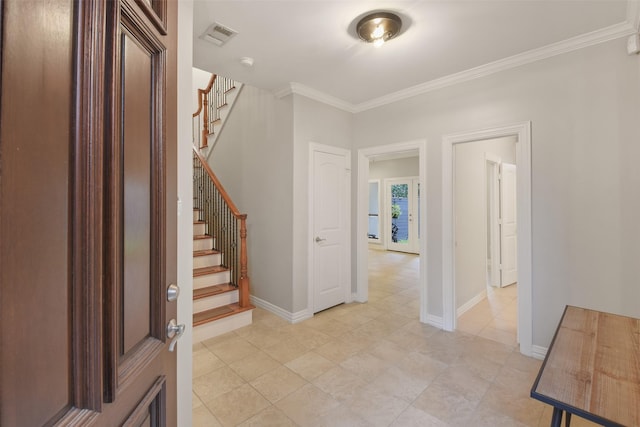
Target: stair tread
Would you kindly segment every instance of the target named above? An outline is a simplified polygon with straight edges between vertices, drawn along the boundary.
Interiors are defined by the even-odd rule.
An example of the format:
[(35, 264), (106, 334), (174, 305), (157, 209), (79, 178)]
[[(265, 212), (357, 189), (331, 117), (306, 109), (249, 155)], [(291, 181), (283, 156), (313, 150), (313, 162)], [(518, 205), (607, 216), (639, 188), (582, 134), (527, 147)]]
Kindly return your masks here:
[(201, 220), (194, 220), (193, 223), (194, 225), (199, 224), (206, 224), (206, 222)]
[(212, 238), (212, 236), (208, 235), (194, 235), (193, 238), (194, 240), (198, 240)]
[(196, 277), (209, 274), (221, 272), (228, 271), (228, 268), (223, 266), (209, 266), (211, 267), (194, 268), (193, 271), (193, 277)]
[(226, 283), (227, 284), (220, 284), (206, 287), (193, 290), (193, 299), (195, 300), (204, 298), (229, 292), (237, 291), (236, 287), (230, 284)]
[(201, 312), (193, 314), (193, 325), (194, 327), (226, 317), (254, 309), (255, 307), (251, 305), (247, 307), (241, 308), (238, 303), (234, 303)]
[(208, 250), (204, 250), (194, 251), (193, 254), (194, 257), (204, 256), (211, 255), (215, 255), (220, 253), (219, 251), (212, 249), (206, 249)]

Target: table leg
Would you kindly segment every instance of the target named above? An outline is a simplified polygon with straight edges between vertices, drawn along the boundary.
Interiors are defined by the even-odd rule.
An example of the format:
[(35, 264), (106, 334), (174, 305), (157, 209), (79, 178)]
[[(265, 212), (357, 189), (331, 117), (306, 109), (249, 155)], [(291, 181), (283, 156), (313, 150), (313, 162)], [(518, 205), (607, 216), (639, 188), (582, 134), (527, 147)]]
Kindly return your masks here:
[(562, 416), (563, 412), (562, 410), (556, 407), (554, 407), (553, 412), (551, 423), (551, 427), (561, 427)]

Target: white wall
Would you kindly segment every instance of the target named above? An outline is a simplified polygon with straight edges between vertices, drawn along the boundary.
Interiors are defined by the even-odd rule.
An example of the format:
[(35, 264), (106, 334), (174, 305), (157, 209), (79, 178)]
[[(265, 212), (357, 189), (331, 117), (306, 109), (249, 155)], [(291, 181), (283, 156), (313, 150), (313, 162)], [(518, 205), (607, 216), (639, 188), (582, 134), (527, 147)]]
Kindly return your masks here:
[(189, 0), (181, 0), (177, 5), (178, 13), (177, 89), (177, 128), (178, 134), (177, 165), (178, 175), (177, 191), (182, 210), (177, 218), (177, 240), (178, 284), (181, 290), (177, 308), (178, 313), (177, 322), (186, 325), (185, 333), (177, 345), (177, 407), (178, 417), (177, 426), (192, 426), (192, 359), (193, 273), (192, 255), (193, 247), (193, 218), (191, 213), (193, 208), (192, 183), (192, 157), (191, 130), (192, 98), (190, 92), (192, 86), (193, 1)]
[[(427, 138), (427, 229), (428, 313), (442, 316), (441, 147), (443, 135), (532, 121), (533, 322), (533, 344), (547, 348), (565, 304), (573, 304), (640, 317), (640, 288), (637, 284), (640, 231), (640, 169), (635, 165), (640, 157), (640, 126), (636, 125), (640, 112), (640, 56), (626, 56), (625, 39), (619, 39), (431, 92), (352, 115), (295, 94), (276, 101), (271, 95), (256, 95), (257, 107), (250, 109), (236, 133), (242, 136), (243, 150), (249, 157), (240, 164), (240, 208), (254, 220), (249, 236), (251, 249), (250, 268), (255, 294), (293, 313), (306, 307), (307, 207), (306, 203), (308, 141), (357, 149)], [(273, 269), (275, 263), (283, 273), (264, 272), (265, 267)], [(352, 240), (354, 262), (357, 245)], [(354, 165), (354, 201), (356, 170)]]
[(627, 56), (625, 39), (618, 39), (425, 94), (357, 114), (354, 118), (354, 149), (422, 138), (429, 140), (427, 169), (428, 263), (428, 312), (434, 315), (442, 315), (441, 192), (441, 143), (443, 135), (528, 121), (532, 121), (533, 345), (548, 347), (565, 303), (640, 317), (639, 255), (640, 225), (640, 169), (636, 166), (640, 155), (640, 95), (640, 56)]
[(292, 98), (278, 99), (269, 92), (245, 85), (236, 100), (233, 113), (229, 115), (208, 162), (240, 211), (247, 214), (247, 226), (248, 264), (252, 295), (291, 312), (293, 305), (292, 278), (293, 249), (291, 243), (293, 239), (293, 135)]
[(351, 114), (298, 95), (292, 95), (279, 99), (269, 92), (245, 85), (237, 98), (233, 113), (229, 117), (208, 162), (240, 211), (248, 214), (249, 273), (253, 295), (292, 314), (307, 310), (308, 202), (308, 147), (310, 141), (349, 149), (351, 141)]
[(417, 157), (411, 157), (388, 160), (380, 160), (370, 161), (369, 168), (369, 179), (379, 179), (403, 177), (411, 177), (419, 175), (419, 158)]
[(292, 311), (295, 313), (306, 309), (308, 304), (308, 246), (310, 237), (308, 235), (309, 224), (308, 219), (308, 211), (309, 203), (308, 196), (309, 142), (351, 149), (351, 135), (352, 115), (341, 110), (299, 95), (291, 95), (293, 102), (294, 126), (294, 154), (293, 177), (293, 191), (291, 195), (293, 199), (293, 283), (294, 302)]
[(501, 158), (503, 162), (515, 164), (515, 150), (516, 136), (454, 145), (455, 173), (454, 203), (455, 207), (455, 276), (456, 308), (460, 307), (486, 290), (487, 241), (486, 226), (486, 180), (485, 153), (491, 153)]

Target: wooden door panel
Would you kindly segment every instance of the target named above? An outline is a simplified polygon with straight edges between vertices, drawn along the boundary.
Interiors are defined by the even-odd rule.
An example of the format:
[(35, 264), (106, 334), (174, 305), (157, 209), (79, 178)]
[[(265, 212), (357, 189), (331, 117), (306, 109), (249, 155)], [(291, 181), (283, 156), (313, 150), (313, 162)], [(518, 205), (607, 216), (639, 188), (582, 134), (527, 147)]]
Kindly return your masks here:
[(149, 427), (164, 426), (166, 423), (165, 404), (166, 400), (166, 378), (161, 375), (153, 384), (132, 412), (123, 423), (123, 427)]
[(0, 425), (21, 427), (60, 424), (107, 426), (126, 425), (175, 426), (175, 353), (170, 353), (163, 333), (167, 320), (176, 316), (175, 303), (166, 302), (166, 287), (176, 279), (175, 252), (176, 148), (175, 97), (176, 4), (165, 0), (77, 1), (69, 0), (0, 0), (0, 323)]
[[(69, 254), (65, 249), (69, 238), (70, 124), (72, 76), (71, 61), (60, 61), (60, 57), (71, 59), (71, 27), (51, 22), (40, 12), (41, 5), (36, 2), (1, 2), (3, 29), (2, 52), (2, 86), (0, 126), (0, 322), (0, 425), (41, 425), (57, 417), (73, 404), (72, 400), (70, 331)], [(51, 4), (62, 13), (71, 13), (71, 1), (57, 0)], [(24, 37), (24, 26), (44, 28)], [(44, 66), (52, 72), (43, 77), (39, 71)], [(49, 38), (51, 31), (58, 35), (54, 41)], [(38, 118), (38, 126), (33, 125), (34, 118)], [(25, 59), (24, 51), (31, 52)]]
[[(166, 268), (175, 262), (175, 247), (167, 258), (167, 235), (175, 234), (175, 216), (167, 214), (167, 180), (175, 180), (175, 170), (167, 173), (166, 148), (175, 144), (175, 139), (167, 136), (166, 108), (167, 90), (175, 85), (175, 81), (169, 83), (167, 68), (167, 47), (151, 23), (135, 4), (122, 1), (110, 3), (107, 17), (109, 39), (107, 49), (114, 61), (107, 75), (107, 94), (111, 108), (107, 119), (107, 128), (112, 129), (107, 138), (108, 151), (107, 172), (110, 220), (105, 224), (105, 235), (109, 241), (106, 259), (112, 273), (105, 282), (106, 292), (110, 297), (106, 306), (108, 338), (105, 344), (107, 355), (107, 400), (114, 403), (114, 413), (128, 413), (137, 398), (118, 398), (135, 384), (138, 391), (132, 395), (149, 394), (145, 389), (161, 377), (170, 391), (168, 403), (175, 407), (175, 373), (167, 376), (166, 369), (175, 370), (175, 354), (167, 351), (165, 329), (170, 318), (175, 317), (175, 302), (167, 309), (166, 297), (167, 278), (175, 279), (175, 268), (168, 277)], [(162, 392), (152, 402), (164, 414), (167, 409), (166, 393)], [(147, 421), (139, 418), (141, 406), (151, 404), (143, 399), (134, 412), (138, 424)], [(149, 416), (150, 425), (164, 425), (164, 418)]]
[(124, 204), (124, 246), (123, 257), (124, 269), (122, 300), (123, 349), (121, 355), (128, 353), (133, 347), (151, 335), (149, 318), (151, 313), (151, 283), (150, 279), (151, 253), (150, 229), (151, 209), (151, 127), (155, 125), (151, 120), (151, 83), (149, 78), (152, 74), (150, 55), (125, 32), (121, 38), (121, 82), (123, 98), (120, 114), (122, 118), (123, 176)]
[(311, 147), (313, 164), (311, 178), (313, 187), (311, 204), (313, 223), (313, 237), (312, 262), (311, 266), (313, 282), (313, 311), (317, 312), (339, 304), (345, 302), (348, 284), (347, 264), (348, 252), (346, 246), (348, 197), (345, 184), (349, 162), (348, 154), (340, 150), (335, 152)]

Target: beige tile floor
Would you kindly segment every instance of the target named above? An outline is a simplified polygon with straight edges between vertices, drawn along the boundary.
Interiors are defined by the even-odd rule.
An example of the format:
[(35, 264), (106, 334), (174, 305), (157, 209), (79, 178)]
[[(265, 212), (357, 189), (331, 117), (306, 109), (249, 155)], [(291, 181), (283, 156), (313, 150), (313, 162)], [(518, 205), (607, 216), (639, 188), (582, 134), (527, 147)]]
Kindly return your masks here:
[(509, 286), (502, 288), (497, 288), (491, 287), (487, 288), (487, 297), (460, 316), (457, 323), (457, 329), (463, 332), (500, 342), (510, 346), (517, 346), (517, 284)]
[[(501, 342), (503, 337), (486, 338), (480, 334), (490, 323), (479, 319), (474, 333), (463, 331), (448, 333), (418, 322), (418, 257), (399, 253), (370, 251), (369, 303), (342, 305), (317, 314), (314, 318), (293, 325), (262, 309), (254, 310), (254, 324), (231, 333), (194, 345), (193, 418), (195, 426), (473, 426), (547, 426), (550, 422), (552, 409), (528, 396), (541, 362), (521, 355), (514, 344)], [(579, 427), (589, 425), (575, 416), (571, 425)], [(475, 323), (465, 320), (465, 328)]]

